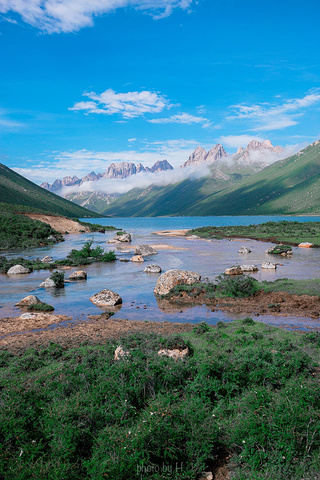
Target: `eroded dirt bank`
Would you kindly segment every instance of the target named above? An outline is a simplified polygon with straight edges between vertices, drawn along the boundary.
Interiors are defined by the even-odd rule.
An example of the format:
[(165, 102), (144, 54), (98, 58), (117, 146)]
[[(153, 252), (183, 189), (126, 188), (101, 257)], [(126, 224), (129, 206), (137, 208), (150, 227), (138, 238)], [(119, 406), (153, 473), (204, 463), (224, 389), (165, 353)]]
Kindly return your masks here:
[(180, 305), (201, 305), (205, 304), (215, 310), (220, 310), (227, 311), (232, 313), (250, 315), (250, 314), (259, 315), (294, 316), (308, 317), (316, 319), (320, 317), (320, 298), (316, 296), (290, 294), (286, 292), (273, 292), (267, 293), (260, 291), (250, 297), (242, 298), (208, 298), (204, 292), (199, 293), (195, 290), (190, 292), (181, 292), (166, 298), (159, 298), (157, 302), (162, 311), (171, 310), (175, 305), (178, 309)]
[(24, 214), (31, 218), (48, 224), (54, 229), (58, 232), (64, 234), (67, 232), (71, 234), (76, 233), (90, 232), (90, 229), (86, 226), (84, 226), (77, 222), (64, 217), (57, 216), (32, 213)]
[(96, 316), (91, 316), (89, 320), (73, 320), (69, 317), (62, 315), (57, 315), (45, 313), (36, 313), (28, 318), (22, 318), (26, 315), (14, 318), (2, 318), (0, 321), (0, 350), (5, 349), (16, 353), (25, 349), (42, 347), (54, 342), (66, 347), (76, 347), (85, 342), (92, 345), (97, 344), (103, 344), (106, 338), (118, 338), (124, 335), (139, 332), (149, 333), (152, 332), (163, 334), (172, 334), (190, 330), (195, 326), (190, 324), (185, 324), (165, 322), (133, 321), (118, 319), (108, 318), (108, 314), (104, 314)]

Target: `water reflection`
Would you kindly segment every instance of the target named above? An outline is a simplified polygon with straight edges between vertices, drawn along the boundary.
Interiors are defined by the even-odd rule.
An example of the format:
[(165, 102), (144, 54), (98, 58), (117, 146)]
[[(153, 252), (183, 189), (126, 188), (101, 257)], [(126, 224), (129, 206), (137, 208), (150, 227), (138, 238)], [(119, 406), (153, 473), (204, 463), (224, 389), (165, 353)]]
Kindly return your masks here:
[[(131, 258), (134, 246), (142, 243), (166, 245), (172, 249), (159, 249), (158, 254), (146, 258), (144, 263), (125, 262), (119, 261), (107, 264), (94, 264), (82, 267), (87, 271), (88, 280), (67, 283), (63, 289), (43, 289), (38, 286), (50, 275), (50, 271), (36, 271), (24, 276), (16, 276), (0, 275), (0, 316), (19, 316), (21, 311), (13, 306), (25, 296), (31, 294), (38, 296), (41, 300), (54, 306), (55, 313), (71, 315), (75, 318), (81, 316), (96, 315), (101, 313), (101, 309), (90, 302), (89, 297), (107, 287), (121, 295), (123, 303), (120, 309), (114, 310), (114, 318), (127, 318), (135, 320), (145, 320), (195, 323), (204, 320), (214, 325), (219, 320), (227, 321), (244, 316), (214, 311), (204, 306), (199, 306), (190, 308), (179, 306), (175, 308), (158, 302), (153, 293), (158, 275), (145, 273), (144, 269), (147, 264), (154, 263), (160, 265), (163, 271), (174, 268), (196, 271), (212, 280), (230, 266), (236, 264), (257, 264), (260, 270), (253, 276), (259, 280), (267, 280), (271, 281), (284, 277), (298, 279), (319, 277), (320, 249), (307, 249), (293, 248), (293, 258), (280, 258), (281, 266), (276, 270), (261, 270), (261, 263), (274, 259), (264, 252), (272, 244), (250, 240), (231, 241), (225, 240), (190, 240), (183, 237), (158, 237), (154, 231), (210, 225), (251, 224), (270, 220), (288, 219), (288, 217), (188, 217), (184, 218), (104, 219), (92, 219), (93, 222), (107, 224), (113, 223), (131, 233), (133, 238), (132, 245), (118, 246), (105, 243), (113, 236), (114, 232), (99, 233), (79, 235), (68, 235), (65, 242), (44, 248), (8, 253), (10, 257), (23, 256), (29, 258), (42, 258), (49, 254), (54, 260), (65, 258), (72, 248), (80, 248), (89, 238), (107, 250), (116, 250), (117, 257), (127, 261)], [(268, 323), (279, 324), (320, 326), (319, 321), (292, 317), (277, 317), (269, 316), (262, 319)], [(252, 252), (246, 256), (237, 252), (242, 245), (249, 247)], [(291, 217), (296, 221), (312, 221), (311, 217)], [(65, 270), (66, 278), (78, 267), (70, 270)]]

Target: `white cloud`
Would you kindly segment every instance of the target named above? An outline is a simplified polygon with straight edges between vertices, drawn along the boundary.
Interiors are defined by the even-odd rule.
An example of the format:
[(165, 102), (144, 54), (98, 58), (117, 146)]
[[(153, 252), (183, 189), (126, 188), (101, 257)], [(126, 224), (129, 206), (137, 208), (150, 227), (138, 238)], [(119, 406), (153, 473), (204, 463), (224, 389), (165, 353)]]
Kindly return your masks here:
[(178, 168), (174, 170), (170, 170), (154, 173), (144, 172), (121, 179), (103, 179), (93, 182), (85, 182), (80, 186), (63, 188), (61, 193), (64, 195), (73, 193), (77, 193), (81, 191), (92, 192), (97, 191), (111, 194), (114, 193), (118, 193), (123, 194), (134, 188), (146, 188), (151, 185), (164, 186), (180, 182), (188, 178), (195, 179), (200, 178), (209, 174), (209, 170), (205, 165), (202, 169), (198, 166), (196, 169), (188, 168)]
[(173, 167), (178, 167), (185, 162), (193, 150), (195, 149), (199, 142), (192, 140), (177, 139), (172, 141), (145, 143), (143, 151), (133, 150), (115, 151), (95, 151), (83, 150), (59, 152), (55, 152), (49, 160), (38, 162), (34, 160), (29, 160), (30, 167), (26, 168), (14, 168), (18, 173), (37, 183), (41, 183), (45, 181), (51, 183), (56, 179), (69, 175), (71, 176), (75, 175), (80, 178), (93, 170), (97, 173), (103, 173), (111, 162), (126, 162), (141, 163), (145, 166), (151, 167), (156, 161), (166, 159)]
[(129, 137), (128, 142), (135, 142), (137, 139), (133, 137), (134, 138), (130, 138)]
[(248, 143), (252, 141), (252, 140), (263, 141), (264, 139), (260, 137), (256, 136), (246, 135), (230, 135), (226, 136), (221, 136), (217, 141), (222, 144), (225, 148), (237, 148), (241, 146), (246, 147)]
[(207, 127), (211, 125), (211, 124), (207, 118), (194, 116), (187, 113), (183, 113), (179, 114), (173, 115), (167, 118), (161, 118), (148, 120), (150, 123), (159, 124), (177, 123), (182, 124), (188, 124), (188, 125), (196, 123), (197, 124), (203, 123), (204, 125), (202, 126)]
[(164, 96), (158, 93), (149, 91), (118, 93), (111, 89), (108, 89), (99, 95), (94, 92), (84, 93), (83, 95), (88, 97), (91, 101), (82, 101), (77, 103), (68, 110), (79, 111), (83, 111), (87, 114), (91, 113), (111, 115), (115, 114), (119, 114), (126, 118), (131, 118), (143, 115), (146, 113), (158, 113), (172, 106)]
[(15, 130), (24, 126), (24, 124), (20, 122), (13, 120), (12, 120), (7, 116), (11, 114), (5, 110), (0, 110), (0, 129), (5, 130)]
[(305, 113), (305, 110), (319, 103), (320, 103), (320, 90), (318, 89), (309, 93), (302, 98), (290, 99), (281, 104), (277, 104), (265, 103), (249, 105), (244, 104), (234, 105), (230, 107), (234, 110), (235, 114), (226, 118), (229, 120), (248, 120), (252, 126), (251, 131), (264, 131), (281, 130), (290, 126), (294, 126), (298, 123), (297, 119)]
[(179, 8), (186, 10), (191, 6), (193, 0), (89, 0), (0, 0), (0, 13), (7, 14), (11, 12), (19, 14), (25, 22), (45, 32), (51, 33), (74, 32), (94, 24), (94, 17), (113, 12), (119, 8), (130, 7), (151, 14), (154, 19), (158, 19), (170, 16), (174, 9)]

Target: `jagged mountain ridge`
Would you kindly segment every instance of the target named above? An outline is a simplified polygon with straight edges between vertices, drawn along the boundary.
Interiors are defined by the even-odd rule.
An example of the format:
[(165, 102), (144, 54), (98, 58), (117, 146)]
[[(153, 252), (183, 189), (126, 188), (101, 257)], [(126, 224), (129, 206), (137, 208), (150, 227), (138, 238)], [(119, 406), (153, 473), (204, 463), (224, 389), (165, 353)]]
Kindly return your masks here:
[(117, 216), (136, 216), (179, 215), (193, 216), (222, 215), (255, 215), (278, 214), (320, 214), (320, 141), (316, 141), (296, 154), (272, 164), (252, 175), (234, 181), (222, 182), (214, 181), (212, 176), (209, 183), (209, 177), (193, 181), (186, 181), (164, 187), (154, 187), (147, 189), (135, 189), (123, 195), (113, 203), (102, 213)]
[(127, 162), (111, 163), (104, 173), (99, 173), (97, 174), (93, 171), (80, 179), (76, 176), (65, 176), (62, 180), (58, 179), (51, 184), (47, 182), (42, 183), (40, 186), (45, 189), (55, 193), (58, 193), (63, 187), (81, 185), (86, 182), (97, 181), (101, 179), (122, 179), (144, 172), (156, 173), (160, 171), (173, 170), (173, 168), (167, 160), (157, 161), (152, 167), (145, 167), (140, 163), (136, 164), (132, 162)]

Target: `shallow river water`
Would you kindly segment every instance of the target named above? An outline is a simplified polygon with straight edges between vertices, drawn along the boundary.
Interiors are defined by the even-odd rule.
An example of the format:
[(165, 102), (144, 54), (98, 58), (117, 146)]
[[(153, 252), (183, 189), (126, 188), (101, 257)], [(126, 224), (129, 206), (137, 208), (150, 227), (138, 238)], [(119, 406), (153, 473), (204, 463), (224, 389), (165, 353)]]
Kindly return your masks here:
[[(126, 318), (134, 320), (143, 320), (197, 323), (204, 320), (211, 324), (216, 324), (219, 320), (228, 321), (245, 316), (213, 311), (203, 306), (167, 312), (160, 309), (153, 292), (159, 274), (148, 274), (143, 271), (147, 263), (155, 263), (161, 266), (162, 270), (175, 269), (193, 270), (212, 280), (232, 264), (254, 264), (261, 266), (261, 262), (274, 260), (264, 252), (272, 244), (250, 240), (190, 240), (183, 237), (167, 237), (155, 235), (154, 231), (191, 228), (209, 225), (245, 225), (261, 223), (271, 220), (318, 221), (318, 217), (292, 217), (268, 216), (247, 217), (200, 217), (91, 219), (92, 222), (124, 229), (132, 235), (132, 246), (144, 243), (152, 245), (160, 244), (174, 247), (174, 249), (158, 249), (158, 254), (146, 258), (144, 263), (124, 262), (117, 261), (105, 264), (95, 264), (84, 267), (88, 274), (88, 281), (67, 283), (63, 289), (47, 289), (39, 288), (39, 284), (50, 275), (50, 271), (35, 271), (28, 275), (10, 276), (0, 274), (0, 317), (17, 316), (21, 314), (20, 309), (14, 306), (22, 297), (31, 294), (38, 296), (41, 300), (54, 306), (55, 313), (71, 315), (76, 318), (93, 314), (98, 314), (102, 311), (90, 302), (89, 297), (100, 290), (107, 288), (119, 293), (123, 300), (122, 306), (115, 314), (115, 318)], [(259, 280), (273, 280), (286, 277), (295, 279), (310, 278), (319, 278), (320, 249), (302, 249), (294, 246), (292, 258), (281, 258), (282, 265), (275, 271), (259, 270), (254, 276)], [(94, 246), (99, 245), (108, 250), (115, 249), (118, 258), (130, 258), (132, 253), (122, 253), (121, 250), (130, 248), (128, 243), (120, 246), (105, 243), (109, 238), (113, 237), (115, 232), (107, 232), (106, 234), (96, 233), (92, 234), (66, 235), (66, 241), (54, 246), (16, 252), (0, 252), (8, 257), (21, 256), (32, 258), (50, 255), (54, 260), (64, 258), (72, 248), (80, 249), (86, 240), (93, 239)], [(258, 316), (259, 321), (294, 328), (320, 328), (320, 320), (300, 317), (270, 316)], [(239, 254), (238, 250), (243, 245), (249, 247), (253, 252), (247, 255)], [(66, 278), (74, 269), (66, 271)]]

